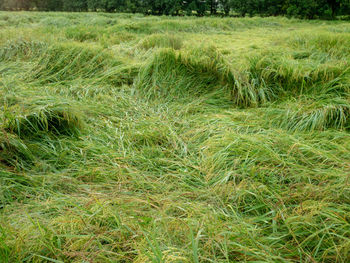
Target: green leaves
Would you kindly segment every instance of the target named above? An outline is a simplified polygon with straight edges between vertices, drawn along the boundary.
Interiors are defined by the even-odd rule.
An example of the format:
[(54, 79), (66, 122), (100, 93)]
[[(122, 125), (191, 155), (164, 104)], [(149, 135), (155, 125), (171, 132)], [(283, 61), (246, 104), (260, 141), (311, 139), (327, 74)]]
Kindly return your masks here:
[(252, 15), (271, 16), (284, 15), (310, 19), (318, 18), (333, 19), (338, 15), (347, 15), (350, 7), (348, 0), (252, 0), (189, 0), (185, 1), (179, 0), (77, 0), (73, 1), (67, 0), (14, 0), (2, 0), (0, 3), (0, 8), (6, 10), (25, 10), (36, 9), (48, 11), (93, 11), (102, 10), (108, 12), (136, 12), (157, 15), (178, 15), (182, 14), (202, 16), (209, 14), (214, 16), (219, 12), (227, 16), (232, 11), (239, 14), (241, 16)]

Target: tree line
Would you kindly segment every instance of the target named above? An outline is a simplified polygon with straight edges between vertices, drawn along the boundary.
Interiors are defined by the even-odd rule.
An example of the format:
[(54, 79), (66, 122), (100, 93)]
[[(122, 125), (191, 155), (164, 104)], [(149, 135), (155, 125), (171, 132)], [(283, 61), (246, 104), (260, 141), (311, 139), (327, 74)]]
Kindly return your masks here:
[(121, 12), (140, 13), (156, 15), (195, 15), (199, 16), (210, 15), (221, 15), (226, 16), (230, 15), (243, 16), (252, 16), (256, 15), (267, 16), (272, 16), (285, 15), (294, 17), (311, 19), (318, 18), (333, 18), (340, 15), (350, 15), (350, 0), (0, 0), (0, 9), (5, 10), (28, 10), (51, 11), (92, 11)]

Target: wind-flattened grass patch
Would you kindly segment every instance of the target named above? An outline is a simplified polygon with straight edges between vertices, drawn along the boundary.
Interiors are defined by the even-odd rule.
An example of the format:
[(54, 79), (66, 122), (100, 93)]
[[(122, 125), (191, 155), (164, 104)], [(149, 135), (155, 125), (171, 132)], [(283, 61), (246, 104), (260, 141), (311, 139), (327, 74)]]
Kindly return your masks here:
[(250, 19), (241, 18), (230, 19), (232, 18), (209, 18), (205, 17), (197, 18), (190, 17), (182, 18), (156, 18), (152, 17), (147, 19), (141, 18), (133, 20), (132, 23), (121, 23), (115, 26), (115, 30), (122, 30), (130, 32), (139, 33), (152, 34), (160, 32), (180, 32), (203, 33), (213, 33), (235, 31), (242, 31), (254, 28), (276, 28), (282, 26), (281, 21), (273, 18), (265, 19), (267, 18), (259, 18), (255, 17)]
[(330, 83), (336, 81), (333, 86), (343, 80), (341, 78), (348, 69), (345, 65), (341, 65), (333, 63), (326, 64), (309, 62), (304, 63), (285, 57), (279, 58), (270, 54), (262, 57), (254, 57), (250, 59), (249, 73), (251, 77), (251, 80), (256, 80), (265, 85), (271, 86), (278, 92), (288, 92), (290, 91), (301, 94), (309, 92), (316, 84), (321, 92), (322, 90), (319, 86), (326, 86)]
[(225, 89), (228, 96), (234, 83), (234, 76), (229, 66), (219, 52), (214, 46), (207, 47), (195, 48), (188, 51), (179, 52), (172, 49), (162, 49), (156, 52), (154, 56), (141, 68), (139, 75), (135, 82), (135, 86), (144, 94), (149, 98), (154, 97), (166, 97), (171, 100), (179, 99), (190, 96), (197, 96), (201, 94), (206, 94), (218, 89)]
[(38, 82), (39, 84), (65, 82), (80, 80), (86, 80), (90, 83), (101, 83), (106, 82), (114, 85), (131, 84), (134, 78), (138, 73), (139, 65), (131, 64), (126, 65), (120, 60), (114, 57), (114, 56), (111, 52), (99, 47), (88, 47), (81, 44), (74, 43), (72, 44), (67, 44), (53, 45), (47, 48), (46, 50), (35, 63), (34, 67), (27, 73), (27, 79), (34, 82)]
[(349, 93), (350, 87), (348, 79), (350, 69), (346, 64), (337, 62), (322, 63), (318, 61), (309, 60), (301, 61), (299, 57), (296, 59), (286, 56), (279, 57), (272, 54), (266, 54), (249, 58), (249, 65), (246, 70), (237, 74), (236, 80), (235, 91), (237, 95), (234, 98), (237, 104), (245, 107), (252, 106), (258, 106), (267, 102), (290, 96), (298, 96), (308, 94), (318, 96), (324, 94), (330, 94), (344, 96)]
[(67, 147), (71, 150), (76, 149), (73, 145), (80, 140), (79, 136), (84, 126), (83, 121), (82, 114), (77, 110), (68, 104), (63, 102), (56, 102), (52, 97), (50, 100), (40, 99), (25, 100), (18, 104), (10, 106), (5, 109), (3, 121), (1, 126), (0, 143), (0, 158), (5, 166), (11, 169), (22, 170), (32, 170), (45, 171), (61, 169), (71, 163), (70, 156), (67, 152)]
[(60, 16), (49, 16), (51, 17), (46, 17), (40, 20), (40, 24), (46, 27), (51, 27), (60, 28), (67, 27), (72, 25), (77, 24), (77, 21), (72, 21), (72, 19), (67, 16), (66, 17)]
[(62, 44), (58, 45), (50, 46), (40, 58), (31, 72), (29, 77), (33, 79), (37, 79), (41, 82), (55, 82), (72, 80), (78, 78), (92, 78), (101, 77), (101, 74), (110, 67), (122, 64), (112, 57), (112, 55), (106, 51), (100, 48), (90, 48), (85, 46), (73, 44)]
[(174, 35), (166, 34), (155, 34), (148, 36), (143, 39), (139, 42), (138, 47), (148, 50), (149, 49), (158, 47), (165, 48), (172, 48), (176, 50), (177, 50), (181, 49), (182, 45), (182, 39), (179, 37)]
[[(342, 106), (348, 95), (349, 74), (345, 72), (347, 56), (337, 58), (318, 48), (292, 45), (283, 35), (294, 36), (302, 32), (321, 34), (329, 28), (328, 23), (336, 27), (345, 23), (289, 20), (282, 18), (218, 18), (170, 17), (90, 13), (32, 13), (34, 24), (21, 23), (1, 30), (4, 42), (25, 31), (24, 39), (40, 40), (45, 38), (50, 41), (41, 54), (0, 63), (0, 112), (4, 111), (5, 129), (10, 142), (3, 140), (3, 160), (0, 164), (0, 259), (11, 262), (75, 261), (122, 262), (170, 261), (253, 262), (347, 262), (349, 249), (349, 187), (350, 139), (348, 131), (338, 125), (313, 132), (287, 129), (277, 121), (299, 109), (301, 114), (329, 105)], [(48, 127), (38, 118), (38, 113), (49, 114), (57, 106), (68, 112), (83, 111), (84, 116), (77, 112), (78, 121), (86, 120), (79, 136), (64, 135), (56, 125)], [(138, 41), (146, 37), (146, 33), (166, 34), (168, 30), (187, 42), (180, 50), (158, 48), (142, 49), (137, 47)], [(147, 72), (150, 82), (143, 91), (132, 87), (134, 77), (154, 60), (164, 49), (176, 55), (170, 67)], [(75, 41), (66, 42), (65, 29), (84, 26), (103, 30), (97, 40)], [(219, 57), (223, 57), (223, 64), (206, 48), (195, 48), (199, 41), (218, 42)], [(265, 62), (253, 77), (250, 62), (256, 55)], [(83, 60), (80, 52), (91, 51), (91, 57), (105, 57), (94, 64), (91, 59)], [(230, 93), (240, 107), (250, 104), (261, 108), (237, 109), (230, 100)], [(234, 82), (222, 76), (227, 67), (235, 73)], [(7, 14), (12, 19), (20, 19), (22, 13)], [(171, 100), (147, 99), (149, 94)], [(47, 50), (55, 48), (60, 49), (56, 57)], [(45, 25), (44, 18), (61, 23)], [(128, 24), (135, 29), (128, 32), (121, 27)], [(278, 34), (281, 42), (270, 45)], [(155, 93), (161, 88), (170, 89), (161, 94)], [(38, 123), (32, 127), (25, 118)], [(7, 126), (12, 119), (14, 125), (10, 130)], [(316, 69), (323, 73), (317, 76)]]
[(53, 104), (51, 105), (46, 105), (30, 107), (23, 115), (13, 116), (7, 121), (7, 125), (6, 129), (12, 133), (18, 134), (18, 136), (25, 138), (32, 137), (36, 137), (44, 134), (51, 133), (57, 135), (64, 135), (71, 136), (78, 135), (82, 127), (83, 123), (80, 116), (76, 112), (75, 110), (68, 106), (64, 104)]
[(314, 33), (308, 34), (297, 34), (292, 36), (289, 41), (293, 47), (303, 50), (308, 50), (314, 52), (323, 53), (330, 57), (337, 58), (344, 58), (344, 56), (348, 56), (350, 53), (350, 35), (348, 34), (321, 33), (314, 34)]
[(12, 13), (11, 15), (3, 14), (0, 15), (0, 21), (3, 23), (0, 23), (4, 26), (9, 26), (14, 27), (26, 24), (30, 24), (38, 21), (37, 17), (30, 15), (26, 14)]
[(40, 55), (44, 51), (47, 46), (47, 44), (43, 42), (27, 40), (17, 39), (19, 40), (15, 40), (9, 41), (4, 45), (0, 47), (0, 60), (6, 61), (20, 59), (27, 59), (35, 57)]
[[(34, 178), (28, 175), (21, 173), (17, 173), (8, 169), (0, 169), (0, 210), (14, 202), (25, 200), (37, 194), (39, 187), (37, 187), (39, 184)], [(2, 256), (1, 245), (4, 244), (0, 244), (0, 257)], [(1, 243), (1, 237), (0, 240)]]
[(107, 32), (102, 34), (99, 40), (101, 44), (101, 45), (106, 47), (114, 45), (118, 45), (125, 42), (130, 42), (136, 39), (137, 35), (132, 33), (123, 31), (117, 32), (116, 32), (112, 30), (107, 30)]
[(282, 109), (271, 109), (271, 112), (267, 115), (273, 118), (273, 122), (282, 127), (292, 131), (323, 131), (330, 128), (342, 130), (350, 130), (350, 104), (349, 100), (341, 98), (328, 99), (320, 98), (317, 100), (299, 100), (283, 104)]
[(132, 146), (138, 147), (149, 146), (160, 146), (166, 148), (172, 145), (176, 143), (172, 142), (171, 133), (171, 128), (162, 122), (150, 119), (147, 119), (134, 124), (132, 128), (127, 134)]
[(81, 42), (88, 41), (94, 41), (98, 40), (100, 33), (101, 35), (102, 28), (95, 27), (77, 26), (73, 26), (75, 27), (70, 27), (65, 30), (65, 34), (66, 38)]
[(34, 158), (33, 154), (24, 142), (17, 135), (6, 132), (4, 129), (0, 133), (0, 169), (2, 164), (7, 167), (22, 167), (27, 166), (33, 162)]
[[(253, 180), (276, 187), (276, 190), (283, 186), (280, 184), (293, 184), (305, 179), (307, 183), (310, 178), (304, 177), (296, 172), (303, 170), (308, 171), (316, 166), (323, 171), (333, 171), (334, 167), (346, 168), (349, 157), (348, 150), (350, 144), (344, 143), (344, 150), (341, 145), (344, 138), (337, 139), (337, 135), (327, 137), (328, 134), (292, 134), (287, 131), (279, 129), (275, 129), (251, 131), (232, 129), (228, 129), (227, 131), (223, 131), (207, 139), (201, 145), (202, 157), (200, 163), (201, 170), (206, 174), (206, 178), (210, 184), (217, 185), (223, 185), (231, 183), (236, 185), (245, 180)], [(325, 180), (322, 176), (315, 175), (312, 180)], [(339, 156), (339, 151), (343, 151), (343, 155)]]
[(208, 181), (214, 184), (223, 184), (229, 181), (233, 181), (237, 182), (258, 172), (267, 173), (273, 173), (278, 171), (282, 174), (286, 163), (285, 155), (281, 152), (286, 152), (285, 143), (278, 143), (278, 136), (270, 137), (267, 131), (257, 131), (250, 133), (231, 130), (230, 131), (218, 134), (204, 141), (201, 146), (203, 150), (203, 168), (207, 173)]

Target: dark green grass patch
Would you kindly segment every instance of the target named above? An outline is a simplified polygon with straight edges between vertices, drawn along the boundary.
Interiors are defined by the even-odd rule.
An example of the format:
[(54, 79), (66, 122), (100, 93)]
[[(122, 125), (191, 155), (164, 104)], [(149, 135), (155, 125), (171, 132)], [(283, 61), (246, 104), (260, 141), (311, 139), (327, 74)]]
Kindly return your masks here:
[(2, 163), (3, 167), (24, 167), (29, 165), (33, 163), (34, 158), (33, 154), (24, 142), (17, 136), (9, 133), (4, 130), (2, 130), (0, 134), (0, 167)]
[(72, 135), (77, 134), (81, 127), (81, 123), (79, 119), (75, 114), (71, 112), (71, 109), (67, 108), (63, 110), (56, 106), (51, 108), (49, 107), (43, 108), (33, 113), (29, 114), (19, 117), (14, 118), (10, 120), (7, 128), (12, 132), (17, 134), (22, 137), (35, 136), (42, 133), (52, 132), (53, 134), (62, 135)]

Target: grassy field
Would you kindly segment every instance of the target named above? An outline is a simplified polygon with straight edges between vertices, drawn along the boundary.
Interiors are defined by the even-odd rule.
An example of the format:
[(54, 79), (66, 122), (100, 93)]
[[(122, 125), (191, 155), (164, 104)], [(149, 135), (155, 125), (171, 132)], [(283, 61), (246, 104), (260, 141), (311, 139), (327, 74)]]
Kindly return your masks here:
[(144, 17), (140, 15), (81, 13), (18, 13), (0, 12), (0, 262), (195, 262), (350, 262), (350, 23), (337, 21), (304, 21), (282, 18), (200, 18)]

